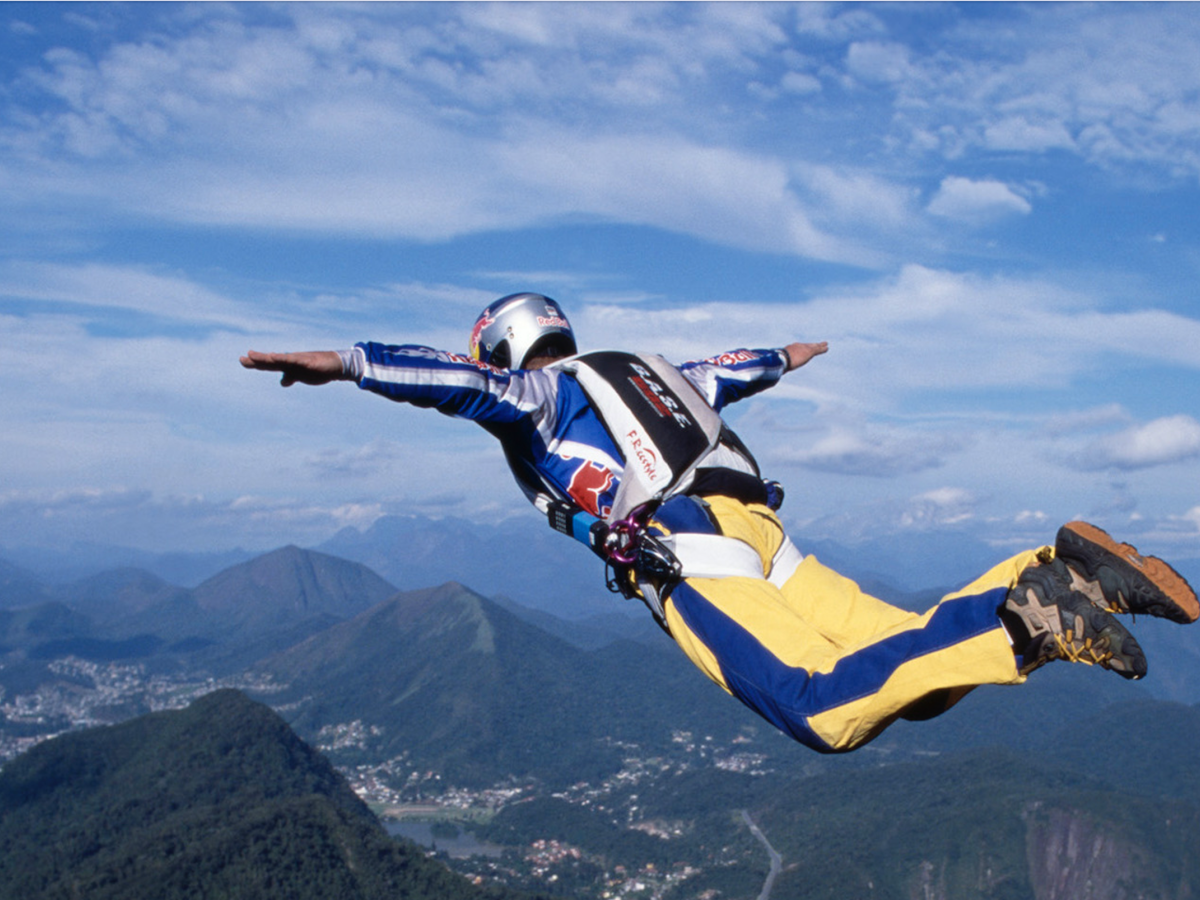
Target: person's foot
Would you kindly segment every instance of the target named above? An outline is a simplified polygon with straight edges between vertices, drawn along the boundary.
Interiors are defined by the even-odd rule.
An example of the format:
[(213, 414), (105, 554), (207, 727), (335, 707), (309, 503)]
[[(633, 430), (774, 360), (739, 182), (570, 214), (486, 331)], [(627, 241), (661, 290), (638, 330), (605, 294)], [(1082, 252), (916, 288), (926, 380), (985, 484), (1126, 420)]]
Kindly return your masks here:
[(1072, 578), (1072, 589), (1081, 592), (1100, 608), (1111, 613), (1147, 614), (1186, 624), (1200, 619), (1200, 602), (1186, 579), (1160, 558), (1143, 556), (1131, 545), (1117, 542), (1103, 530), (1086, 522), (1076, 521), (1064, 525), (1057, 534), (1055, 556), (1065, 561)]
[(1053, 660), (1063, 660), (1101, 666), (1129, 679), (1143, 678), (1148, 668), (1144, 653), (1134, 637), (1113, 615), (1096, 605), (1085, 595), (1071, 589), (1071, 577), (1064, 561), (1054, 560), (1048, 563), (1026, 568), (1009, 594), (1000, 615), (1013, 639), (1021, 673), (1027, 674)]

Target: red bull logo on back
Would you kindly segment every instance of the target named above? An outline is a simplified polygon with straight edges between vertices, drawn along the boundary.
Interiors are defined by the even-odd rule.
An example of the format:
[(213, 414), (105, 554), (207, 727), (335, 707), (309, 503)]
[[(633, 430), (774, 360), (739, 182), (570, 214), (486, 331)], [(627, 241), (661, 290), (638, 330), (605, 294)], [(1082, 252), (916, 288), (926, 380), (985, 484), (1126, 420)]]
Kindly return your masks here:
[(614, 480), (614, 475), (608, 468), (599, 463), (589, 461), (585, 461), (572, 475), (568, 488), (568, 494), (581, 508), (593, 515), (603, 518), (611, 511), (611, 507), (607, 505), (600, 507), (600, 496), (610, 489)]

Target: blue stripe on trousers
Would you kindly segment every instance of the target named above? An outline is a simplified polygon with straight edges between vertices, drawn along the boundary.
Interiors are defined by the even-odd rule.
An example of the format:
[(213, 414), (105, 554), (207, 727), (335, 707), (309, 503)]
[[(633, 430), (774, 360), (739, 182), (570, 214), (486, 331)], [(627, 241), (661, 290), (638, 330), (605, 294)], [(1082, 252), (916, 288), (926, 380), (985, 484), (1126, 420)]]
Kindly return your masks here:
[(996, 611), (1004, 601), (1008, 589), (998, 588), (976, 595), (942, 602), (924, 627), (898, 633), (840, 659), (829, 673), (814, 673), (784, 664), (734, 619), (720, 610), (686, 581), (675, 589), (670, 598), (686, 624), (716, 657), (726, 682), (733, 695), (793, 738), (816, 750), (828, 753), (833, 749), (807, 726), (807, 718), (878, 692), (897, 669), (905, 663), (978, 636), (1000, 626)]

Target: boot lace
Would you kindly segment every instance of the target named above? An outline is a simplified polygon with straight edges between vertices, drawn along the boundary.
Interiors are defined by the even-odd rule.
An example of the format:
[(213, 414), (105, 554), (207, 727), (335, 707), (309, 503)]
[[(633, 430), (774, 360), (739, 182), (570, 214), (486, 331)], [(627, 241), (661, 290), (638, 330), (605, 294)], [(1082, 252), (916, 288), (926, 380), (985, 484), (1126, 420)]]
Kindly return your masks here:
[(1086, 637), (1081, 640), (1076, 639), (1072, 629), (1068, 628), (1061, 634), (1052, 634), (1053, 639), (1058, 647), (1060, 658), (1072, 662), (1082, 663), (1088, 665), (1103, 665), (1113, 659), (1115, 654), (1107, 642), (1096, 643), (1092, 637)]

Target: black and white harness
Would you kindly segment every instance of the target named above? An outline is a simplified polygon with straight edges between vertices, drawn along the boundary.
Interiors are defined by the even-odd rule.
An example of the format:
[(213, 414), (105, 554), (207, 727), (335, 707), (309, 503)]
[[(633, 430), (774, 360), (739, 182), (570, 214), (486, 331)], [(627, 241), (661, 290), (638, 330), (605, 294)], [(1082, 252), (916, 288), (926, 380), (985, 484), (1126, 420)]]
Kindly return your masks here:
[(576, 356), (552, 366), (574, 376), (623, 457), (624, 471), (610, 512), (600, 519), (571, 502), (538, 492), (538, 506), (546, 511), (552, 528), (587, 544), (609, 567), (608, 587), (628, 597), (641, 597), (661, 624), (664, 616), (663, 603), (681, 580), (688, 577), (764, 576), (762, 560), (749, 544), (717, 534), (651, 534), (647, 527), (654, 511), (670, 498), (685, 494), (696, 496), (721, 494), (778, 508), (783, 491), (776, 483), (762, 481), (755, 459), (689, 381), (662, 356), (604, 351)]

